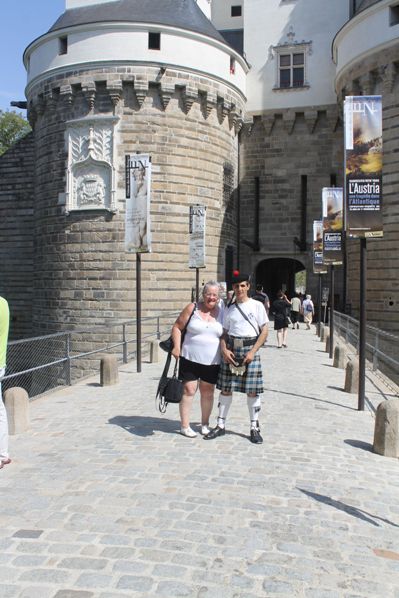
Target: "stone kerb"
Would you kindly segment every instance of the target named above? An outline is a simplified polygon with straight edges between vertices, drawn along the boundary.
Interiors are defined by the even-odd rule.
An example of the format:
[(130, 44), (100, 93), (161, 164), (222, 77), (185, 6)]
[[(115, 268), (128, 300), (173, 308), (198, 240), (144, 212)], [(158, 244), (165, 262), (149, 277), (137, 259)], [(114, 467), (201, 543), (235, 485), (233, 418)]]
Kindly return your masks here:
[(337, 344), (334, 349), (334, 358), (333, 365), (334, 367), (344, 369), (346, 365), (347, 359), (347, 353), (346, 349), (343, 345), (339, 344)]
[(100, 386), (108, 386), (117, 384), (119, 382), (118, 365), (117, 359), (116, 355), (106, 355), (101, 359), (100, 366)]
[(349, 360), (346, 366), (346, 372), (344, 390), (345, 392), (354, 394), (354, 393), (358, 392), (359, 378), (359, 370), (358, 363), (357, 359), (353, 359), (349, 358)]
[(12, 387), (14, 388), (7, 389), (4, 394), (4, 401), (7, 414), (9, 434), (14, 435), (22, 433), (28, 430), (29, 426), (29, 399), (27, 391), (20, 387)]
[(399, 457), (399, 399), (392, 399), (390, 400), (384, 401), (378, 405), (375, 422), (373, 449), (375, 453), (389, 457)]

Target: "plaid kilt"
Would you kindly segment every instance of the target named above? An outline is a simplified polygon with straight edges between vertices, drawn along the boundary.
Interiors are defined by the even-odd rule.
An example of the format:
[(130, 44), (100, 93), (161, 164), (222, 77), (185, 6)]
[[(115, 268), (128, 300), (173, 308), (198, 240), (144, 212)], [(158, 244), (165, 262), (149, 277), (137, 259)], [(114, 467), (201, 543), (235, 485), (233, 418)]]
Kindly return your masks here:
[[(250, 393), (254, 393), (258, 394), (263, 393), (263, 380), (260, 357), (258, 353), (256, 353), (253, 361), (247, 366), (245, 374), (242, 376), (236, 375), (231, 373), (228, 364), (222, 362), (220, 369), (216, 386), (220, 390), (229, 393), (234, 391), (247, 394)], [(239, 359), (244, 357), (252, 347), (248, 345), (247, 347), (237, 348), (234, 349), (235, 356)]]

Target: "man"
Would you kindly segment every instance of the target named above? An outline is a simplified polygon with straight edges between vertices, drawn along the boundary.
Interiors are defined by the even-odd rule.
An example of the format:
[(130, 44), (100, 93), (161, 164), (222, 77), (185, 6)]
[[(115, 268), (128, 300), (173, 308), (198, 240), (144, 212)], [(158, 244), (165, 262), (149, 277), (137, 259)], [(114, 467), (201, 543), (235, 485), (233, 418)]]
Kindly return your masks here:
[(2, 297), (0, 295), (0, 469), (11, 462), (8, 452), (8, 422), (5, 407), (2, 399), (1, 386), (1, 379), (5, 376), (6, 357), (9, 323), (9, 309), (7, 301)]
[(225, 310), (223, 321), (224, 334), (221, 339), (221, 350), (223, 359), (216, 387), (221, 391), (219, 402), (219, 412), (216, 427), (209, 432), (203, 439), (207, 440), (214, 439), (225, 434), (225, 423), (232, 400), (233, 390), (247, 394), (247, 402), (250, 419), (250, 439), (252, 443), (259, 444), (263, 442), (259, 425), (259, 414), (261, 407), (260, 395), (263, 391), (263, 380), (260, 359), (258, 352), (266, 340), (268, 333), (268, 317), (264, 308), (260, 302), (249, 298), (249, 276), (235, 272), (232, 285), (236, 300), (232, 305)]
[(258, 301), (262, 303), (264, 306), (268, 315), (269, 312), (270, 306), (270, 303), (268, 295), (264, 292), (263, 287), (262, 285), (258, 284), (256, 286), (256, 291), (254, 295), (253, 294), (253, 299)]
[(311, 295), (307, 293), (306, 298), (303, 302), (302, 307), (302, 309), (304, 320), (307, 326), (307, 329), (310, 330), (313, 317), (314, 313), (314, 305), (311, 299)]
[(292, 329), (295, 329), (295, 324), (297, 329), (299, 329), (299, 317), (301, 309), (301, 302), (299, 297), (297, 293), (296, 293), (294, 297), (292, 298), (291, 303), (291, 311)]

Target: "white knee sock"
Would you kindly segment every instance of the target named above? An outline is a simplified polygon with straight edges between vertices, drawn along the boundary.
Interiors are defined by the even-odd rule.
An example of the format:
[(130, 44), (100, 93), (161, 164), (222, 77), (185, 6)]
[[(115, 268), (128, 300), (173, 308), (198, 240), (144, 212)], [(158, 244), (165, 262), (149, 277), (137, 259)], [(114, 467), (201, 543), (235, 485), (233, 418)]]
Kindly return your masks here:
[(219, 407), (219, 412), (217, 420), (217, 425), (222, 428), (226, 427), (225, 426), (225, 421), (232, 402), (232, 395), (223, 395), (221, 394), (219, 398), (218, 409)]
[(261, 403), (260, 396), (256, 395), (255, 397), (247, 397), (247, 402), (250, 419), (251, 424), (251, 428), (255, 428), (258, 426), (259, 414), (261, 407)]

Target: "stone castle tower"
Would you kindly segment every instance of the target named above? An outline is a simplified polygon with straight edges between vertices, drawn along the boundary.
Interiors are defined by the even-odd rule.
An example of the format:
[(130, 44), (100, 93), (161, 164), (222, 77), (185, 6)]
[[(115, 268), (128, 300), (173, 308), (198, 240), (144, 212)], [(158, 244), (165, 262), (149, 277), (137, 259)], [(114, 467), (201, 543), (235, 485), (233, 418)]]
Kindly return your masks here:
[(143, 300), (144, 314), (173, 311), (189, 300), (195, 277), (188, 267), (188, 230), (189, 204), (204, 204), (207, 209), (207, 266), (202, 278), (225, 280), (225, 249), (235, 247), (234, 188), (236, 182), (237, 138), (244, 116), (246, 62), (219, 34), (194, 0), (113, 1), (67, 0), (67, 9), (48, 32), (34, 41), (25, 51), (24, 60), (28, 73), (27, 98), (29, 119), (34, 132), (34, 184), (33, 227), (35, 246), (33, 259), (34, 277), (31, 297), (34, 332), (46, 332), (113, 319), (126, 319), (134, 315), (135, 295), (135, 257), (124, 252), (125, 156), (137, 153), (149, 154), (152, 159), (152, 253), (142, 256)]

